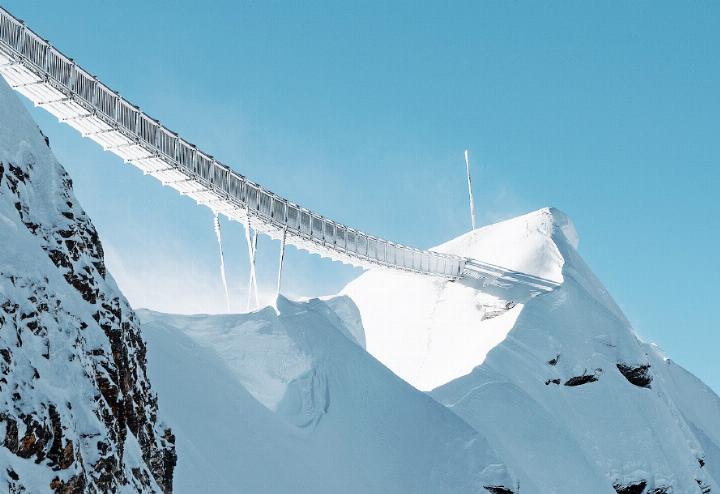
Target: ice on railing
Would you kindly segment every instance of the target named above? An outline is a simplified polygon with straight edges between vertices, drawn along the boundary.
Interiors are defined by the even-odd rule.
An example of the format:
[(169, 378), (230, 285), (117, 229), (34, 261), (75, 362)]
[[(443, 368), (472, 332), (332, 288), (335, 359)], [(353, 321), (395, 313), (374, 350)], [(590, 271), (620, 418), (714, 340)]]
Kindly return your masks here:
[(285, 232), (289, 242), (311, 251), (332, 252), (331, 257), (366, 267), (371, 264), (452, 278), (461, 277), (465, 262), (464, 258), (428, 251), (423, 251), (372, 237), (307, 210), (253, 183), (189, 143), (129, 102), (49, 44), (0, 7), (0, 74), (18, 91), (69, 125), (115, 154), (182, 193), (234, 219), (245, 222), (249, 216), (257, 217), (267, 233)]

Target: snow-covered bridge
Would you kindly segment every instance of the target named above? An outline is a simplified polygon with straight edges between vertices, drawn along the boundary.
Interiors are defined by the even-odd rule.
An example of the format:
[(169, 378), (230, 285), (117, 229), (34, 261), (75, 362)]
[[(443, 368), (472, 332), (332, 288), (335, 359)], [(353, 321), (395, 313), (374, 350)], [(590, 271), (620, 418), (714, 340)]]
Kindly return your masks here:
[(281, 197), (253, 182), (184, 139), (145, 113), (62, 53), (5, 10), (0, 7), (0, 73), (13, 88), (88, 138), (167, 185), (213, 210), (271, 237), (316, 254), (366, 269), (381, 267), (450, 279), (485, 277), (485, 272), (463, 257), (410, 247), (370, 235), (332, 220)]

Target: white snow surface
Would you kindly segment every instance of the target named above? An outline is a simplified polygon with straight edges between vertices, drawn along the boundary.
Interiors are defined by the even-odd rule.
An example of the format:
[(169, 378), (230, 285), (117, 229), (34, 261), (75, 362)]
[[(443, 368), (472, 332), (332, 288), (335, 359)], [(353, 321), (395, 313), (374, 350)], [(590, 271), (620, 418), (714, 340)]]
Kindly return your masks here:
[[(632, 485), (645, 483), (644, 493), (699, 493), (720, 490), (720, 398), (693, 376), (667, 359), (655, 346), (639, 340), (622, 312), (577, 252), (578, 235), (566, 215), (555, 209), (549, 208), (468, 233), (437, 248), (442, 250), (562, 283), (550, 293), (535, 296), (519, 286), (502, 287), (469, 281), (445, 282), (382, 271), (366, 272), (342, 291), (358, 305), (365, 331), (368, 351), (414, 386), (431, 391), (431, 395), (486, 436), (518, 479), (521, 493), (612, 493)], [(647, 388), (633, 384), (620, 372), (619, 364), (641, 372), (644, 365), (652, 379)], [(511, 309), (502, 309), (508, 300), (516, 303)]]
[(402, 381), (363, 349), (356, 307), (342, 296), (329, 301), (314, 299), (297, 303), (279, 297), (276, 308), (269, 307), (249, 314), (181, 316), (138, 310), (149, 349), (149, 374), (160, 398), (160, 408), (177, 437), (178, 463), (174, 483), (177, 494), (196, 492), (231, 493), (241, 492), (296, 493), (485, 493), (484, 486), (512, 486), (514, 481), (483, 436), (438, 402)]
[[(98, 460), (118, 458), (115, 470), (108, 473), (106, 483), (119, 493), (158, 492), (162, 490), (151, 476), (136, 437), (130, 431), (122, 443), (113, 436), (121, 430), (100, 394), (96, 380), (117, 368), (106, 356), (112, 354), (110, 342), (92, 315), (98, 311), (97, 304), (88, 303), (64, 277), (62, 272), (50, 259), (46, 250), (54, 248), (62, 252), (63, 246), (52, 236), (59, 228), (71, 230), (68, 241), (80, 245), (84, 240), (79, 231), (88, 220), (69, 187), (67, 175), (50, 150), (37, 126), (12, 90), (0, 78), (0, 350), (3, 356), (0, 366), (0, 492), (49, 493), (53, 479), (63, 483), (83, 476), (87, 491), (95, 488), (99, 472), (93, 470)], [(130, 310), (112, 278), (87, 268), (85, 272), (104, 300), (118, 299), (118, 311)], [(17, 449), (17, 440), (34, 445), (40, 432), (29, 427), (30, 422), (52, 430), (46, 446), (25, 457), (11, 451)], [(51, 459), (48, 450), (53, 440), (75, 457), (70, 465), (59, 467), (57, 459)], [(82, 244), (77, 258), (67, 261), (76, 269), (98, 262)], [(160, 426), (147, 422), (148, 429), (161, 435)], [(54, 409), (58, 423), (55, 431), (50, 424)], [(142, 483), (133, 475), (134, 471), (149, 478)], [(17, 180), (15, 194), (11, 189), (11, 180)], [(132, 380), (148, 385), (143, 376)], [(145, 389), (145, 399), (152, 398), (151, 390)], [(155, 413), (149, 403), (145, 414)], [(138, 352), (134, 348), (129, 350), (132, 359)], [(135, 329), (128, 323), (128, 332)]]
[[(401, 377), (421, 390), (428, 390), (468, 373), (483, 360), (488, 351), (502, 341), (513, 326), (524, 305), (532, 296), (528, 287), (518, 286), (502, 289), (492, 285), (469, 282), (448, 282), (434, 278), (380, 270), (366, 272), (341, 291), (353, 300), (361, 310), (368, 351)], [(571, 223), (561, 212), (546, 210), (470, 232), (434, 249), (439, 251), (463, 256), (556, 282), (562, 282), (564, 260), (552, 237), (554, 231), (569, 243), (577, 245), (577, 236)]]

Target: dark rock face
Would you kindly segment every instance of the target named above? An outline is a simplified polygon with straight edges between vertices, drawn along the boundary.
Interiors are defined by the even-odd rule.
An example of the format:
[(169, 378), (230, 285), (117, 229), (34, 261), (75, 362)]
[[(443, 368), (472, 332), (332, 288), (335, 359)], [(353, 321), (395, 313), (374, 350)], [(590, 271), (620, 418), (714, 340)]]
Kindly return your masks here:
[(595, 373), (590, 374), (584, 373), (581, 375), (572, 377), (565, 381), (564, 385), (570, 387), (578, 386), (583, 385), (589, 383), (598, 381), (598, 377), (601, 372), (601, 369), (597, 369)]
[[(146, 370), (146, 348), (134, 313), (107, 273), (98, 233), (73, 196), (71, 180), (60, 165), (44, 156), (38, 157), (26, 150), (21, 161), (0, 163), (0, 214), (17, 224), (17, 237), (27, 248), (0, 260), (0, 461), (9, 454), (30, 460), (55, 474), (45, 489), (57, 493), (114, 492), (123, 487), (139, 492), (172, 492), (172, 479), (176, 458), (173, 433), (158, 421), (157, 397), (150, 388)], [(32, 492), (39, 487), (28, 484), (19, 468), (0, 467), (0, 492)], [(30, 267), (12, 259), (38, 252)], [(0, 222), (0, 232), (12, 241), (14, 234), (6, 223)]]
[(645, 480), (637, 482), (623, 485), (619, 484), (615, 484), (613, 487), (618, 494), (642, 494), (647, 486), (647, 482)]
[(484, 489), (492, 494), (515, 494), (515, 491), (512, 490), (505, 487), (499, 486), (484, 486)]
[(618, 369), (627, 380), (632, 384), (639, 387), (647, 388), (651, 388), (653, 377), (650, 371), (650, 365), (648, 364), (634, 366), (620, 361), (617, 365)]
[(711, 494), (712, 491), (710, 487), (705, 484), (702, 480), (696, 480), (697, 483), (700, 489), (701, 494)]

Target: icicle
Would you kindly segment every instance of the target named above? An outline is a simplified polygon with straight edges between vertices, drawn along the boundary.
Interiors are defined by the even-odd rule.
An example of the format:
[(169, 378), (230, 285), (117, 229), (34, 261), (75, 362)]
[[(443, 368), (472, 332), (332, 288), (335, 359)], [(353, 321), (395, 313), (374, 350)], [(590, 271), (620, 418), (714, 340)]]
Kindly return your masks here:
[(258, 231), (256, 227), (253, 232), (253, 245), (252, 268), (252, 277), (254, 290), (255, 302), (255, 308), (259, 307), (260, 302), (259, 301), (258, 288), (256, 266), (257, 245), (258, 239)]
[(226, 303), (226, 307), (228, 314), (230, 311), (230, 301), (228, 288), (225, 269), (224, 254), (223, 250), (219, 217), (216, 212), (214, 215), (214, 228), (216, 236), (218, 242), (220, 258), (220, 264), (221, 278), (224, 290)]
[(248, 251), (250, 266), (250, 272), (248, 290), (247, 310), (249, 313), (251, 307), (253, 293), (255, 296), (255, 307), (259, 306), (259, 302), (255, 264), (257, 245), (257, 230), (254, 230), (252, 236), (251, 235), (250, 215), (249, 210), (246, 211), (247, 219), (245, 226), (245, 234), (248, 247)]

